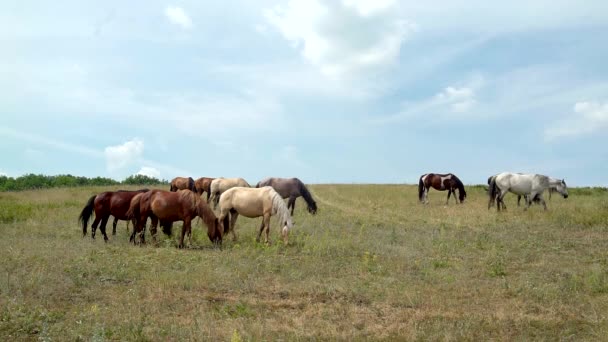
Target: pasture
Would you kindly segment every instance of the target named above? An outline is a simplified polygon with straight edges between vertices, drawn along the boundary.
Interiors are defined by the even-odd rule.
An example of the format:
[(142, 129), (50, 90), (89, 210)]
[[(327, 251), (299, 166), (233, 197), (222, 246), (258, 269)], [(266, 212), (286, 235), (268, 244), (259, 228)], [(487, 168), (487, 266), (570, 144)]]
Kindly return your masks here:
[(237, 229), (241, 240), (235, 243), (228, 237), (221, 250), (212, 247), (198, 218), (193, 225), (193, 247), (181, 250), (175, 248), (182, 223), (176, 223), (172, 239), (161, 235), (157, 246), (137, 247), (129, 244), (124, 220), (106, 245), (99, 233), (96, 240), (84, 238), (76, 219), (90, 195), (118, 187), (88, 187), (0, 193), (0, 336), (2, 340), (181, 340), (245, 341), (254, 340), (598, 340), (608, 335), (608, 192), (601, 189), (571, 189), (568, 200), (554, 195), (545, 213), (537, 204), (526, 212), (516, 207), (514, 194), (506, 197), (507, 212), (489, 211), (483, 187), (467, 187), (468, 198), (464, 205), (445, 204), (446, 192), (429, 191), (429, 205), (419, 205), (416, 185), (314, 185), (309, 187), (319, 207), (316, 217), (308, 213), (303, 199), (297, 200), (289, 246), (281, 245), (275, 216), (271, 221), (271, 246), (254, 242), (261, 219), (238, 218)]

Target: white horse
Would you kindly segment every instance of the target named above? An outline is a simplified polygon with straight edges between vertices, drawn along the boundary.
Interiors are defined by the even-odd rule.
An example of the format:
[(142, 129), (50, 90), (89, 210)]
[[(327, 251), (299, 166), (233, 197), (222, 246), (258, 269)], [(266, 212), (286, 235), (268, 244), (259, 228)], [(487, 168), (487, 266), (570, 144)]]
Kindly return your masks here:
[[(528, 197), (527, 195), (517, 195), (517, 204), (518, 208), (520, 205), (521, 199), (523, 196), (525, 203), (527, 203)], [(551, 200), (552, 194), (553, 193), (557, 191), (555, 189), (556, 185), (552, 185), (548, 188), (549, 192), (549, 200)], [(490, 185), (492, 179), (496, 177), (498, 175), (493, 175), (488, 178), (487, 184)], [(533, 203), (540, 204), (540, 199), (537, 197), (533, 199)], [(489, 205), (492, 206), (494, 205), (494, 201), (492, 199)], [(518, 173), (519, 175), (524, 174), (522, 173)], [(488, 189), (485, 190), (488, 191)]]
[(526, 204), (526, 209), (530, 207), (533, 199), (538, 198), (543, 205), (545, 210), (547, 210), (546, 202), (543, 197), (543, 192), (549, 188), (553, 188), (565, 198), (569, 197), (565, 181), (555, 178), (537, 174), (525, 174), (504, 172), (490, 178), (489, 191), (488, 191), (490, 199), (488, 206), (488, 210), (495, 199), (496, 201), (497, 210), (500, 211), (502, 203), (502, 208), (506, 209), (503, 199), (505, 195), (509, 192), (519, 195), (527, 195)]
[[(259, 243), (262, 232), (265, 231), (265, 242), (270, 243), (269, 239), (270, 219), (271, 215), (278, 215), (279, 221), (282, 226), (281, 234), (285, 244), (287, 244), (289, 232), (293, 225), (292, 219), (285, 203), (280, 195), (271, 186), (266, 186), (259, 188), (236, 187), (226, 190), (221, 196), (219, 201), (220, 209), (219, 221), (221, 226), (219, 230), (221, 235), (225, 233), (232, 232), (233, 240), (237, 240), (235, 229), (236, 220), (239, 214), (252, 219), (263, 215), (263, 220), (257, 238)], [(230, 214), (230, 220), (228, 220), (228, 214)]]
[(210, 187), (211, 196), (207, 202), (214, 202), (214, 209), (216, 209), (220, 198), (221, 194), (227, 190), (234, 187), (250, 187), (246, 180), (242, 178), (226, 178), (220, 177), (215, 179), (211, 182)]

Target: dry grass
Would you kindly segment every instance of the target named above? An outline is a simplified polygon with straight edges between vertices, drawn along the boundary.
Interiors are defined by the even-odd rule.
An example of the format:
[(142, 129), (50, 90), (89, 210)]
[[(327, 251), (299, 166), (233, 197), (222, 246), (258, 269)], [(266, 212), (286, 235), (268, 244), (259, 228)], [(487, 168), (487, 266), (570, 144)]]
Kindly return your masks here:
[[(124, 221), (119, 224), (118, 235), (105, 245), (101, 239), (82, 238), (76, 219), (89, 196), (106, 188), (61, 189), (0, 194), (0, 337), (4, 340), (355, 340), (597, 340), (608, 336), (608, 192), (573, 190), (569, 199), (553, 198), (546, 213), (537, 206), (526, 212), (516, 207), (513, 196), (508, 197), (508, 212), (487, 211), (487, 201), (482, 188), (470, 188), (467, 204), (444, 206), (445, 193), (430, 192), (430, 206), (419, 205), (415, 187), (402, 185), (320, 185), (311, 187), (320, 209), (317, 216), (308, 215), (300, 198), (294, 220), (296, 225), (288, 247), (278, 244), (267, 246), (254, 242), (259, 220), (239, 219), (240, 242), (227, 241), (222, 250), (212, 248), (199, 221), (194, 228), (194, 247), (177, 251), (174, 238), (162, 238), (158, 246), (135, 247), (129, 244)], [(278, 242), (278, 233), (273, 219), (271, 237)]]

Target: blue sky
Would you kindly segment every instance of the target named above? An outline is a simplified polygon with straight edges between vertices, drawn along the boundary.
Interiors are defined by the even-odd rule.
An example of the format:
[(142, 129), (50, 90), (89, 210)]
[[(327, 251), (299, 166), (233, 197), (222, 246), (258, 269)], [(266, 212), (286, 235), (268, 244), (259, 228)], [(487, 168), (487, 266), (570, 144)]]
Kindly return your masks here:
[(253, 183), (266, 176), (297, 177), (308, 183), (414, 183), (425, 172), (455, 173), (467, 184), (484, 183), (488, 176), (502, 171), (535, 172), (566, 179), (569, 185), (608, 185), (608, 1), (511, 1), (501, 4), (484, 1), (420, 1), (363, 0), (309, 1), (133, 1), (64, 1), (56, 2), (22, 1), (7, 3), (0, 13), (0, 155), (0, 174), (15, 176), (31, 173), (103, 176), (121, 179), (136, 172), (171, 180), (175, 176), (240, 176)]

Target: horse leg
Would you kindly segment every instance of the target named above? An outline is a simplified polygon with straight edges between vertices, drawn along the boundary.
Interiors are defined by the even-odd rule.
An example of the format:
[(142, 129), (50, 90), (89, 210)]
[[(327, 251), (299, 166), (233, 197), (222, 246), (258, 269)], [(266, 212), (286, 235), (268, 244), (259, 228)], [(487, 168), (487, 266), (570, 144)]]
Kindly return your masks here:
[(96, 217), (92, 224), (91, 229), (92, 239), (95, 239), (96, 231), (100, 221), (101, 221), (101, 217), (96, 215)]
[(263, 222), (265, 226), (265, 243), (269, 245), (271, 244), (269, 237), (270, 225), (270, 217), (271, 217), (270, 213), (264, 215)]
[(259, 243), (260, 241), (261, 235), (264, 230), (265, 226), (264, 220), (262, 220), (259, 230), (259, 232), (257, 236), (256, 241), (257, 242)]
[(291, 196), (288, 201), (288, 210), (291, 206), (291, 216), (293, 216), (293, 214), (295, 206), (296, 197)]
[(239, 215), (237, 211), (236, 210), (229, 213), (231, 214), (230, 223), (230, 230), (233, 237), (233, 241), (236, 242), (237, 240), (237, 235), (235, 229), (235, 225), (238, 215)]
[(115, 217), (114, 216), (113, 224), (113, 228), (112, 235), (115, 236), (116, 234), (116, 229), (118, 221), (119, 220)]
[(182, 229), (180, 241), (178, 247), (179, 248), (183, 248), (184, 246), (184, 238), (187, 232), (189, 232), (189, 231), (191, 227), (191, 222), (190, 218), (185, 218), (184, 221)]
[(501, 202), (502, 204), (502, 209), (505, 210), (506, 210), (506, 206), (504, 202), (504, 196), (507, 194), (508, 190), (508, 189), (506, 190), (501, 190), (499, 194), (497, 196), (497, 211), (500, 211), (501, 209)]
[[(449, 203), (450, 196), (452, 193), (452, 189), (448, 189), (448, 193), (446, 203), (447, 206)], [(454, 198), (456, 198), (456, 194), (454, 194)]]
[[(154, 216), (151, 217), (150, 233), (152, 237), (154, 243), (156, 243), (157, 226), (159, 222), (159, 221), (158, 217)], [(143, 236), (142, 234), (142, 238), (143, 240)], [(145, 233), (145, 230), (144, 231)]]
[(109, 218), (109, 214), (108, 216), (104, 216), (101, 221), (100, 227), (100, 231), (101, 231), (104, 237), (104, 241), (108, 242), (108, 238), (106, 232), (106, 225)]

